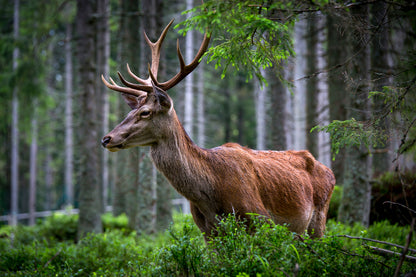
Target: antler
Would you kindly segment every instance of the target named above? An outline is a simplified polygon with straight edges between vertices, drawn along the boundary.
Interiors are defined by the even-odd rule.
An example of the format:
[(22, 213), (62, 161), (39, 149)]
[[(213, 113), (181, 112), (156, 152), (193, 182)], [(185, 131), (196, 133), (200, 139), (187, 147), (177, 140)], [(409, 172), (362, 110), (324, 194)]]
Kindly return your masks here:
[(151, 75), (153, 82), (159, 87), (166, 91), (167, 90), (173, 87), (177, 84), (195, 69), (199, 64), (202, 57), (206, 51), (208, 47), (210, 39), (210, 35), (206, 34), (205, 33), (204, 38), (198, 51), (195, 57), (190, 64), (186, 65), (180, 49), (179, 42), (179, 38), (177, 41), (177, 52), (180, 64), (180, 71), (172, 78), (168, 81), (161, 83), (157, 81), (156, 77)]
[(128, 81), (118, 71), (118, 75), (121, 81), (126, 87), (118, 86), (110, 77), (111, 84), (107, 82), (102, 75), (102, 79), (105, 85), (109, 88), (120, 92), (137, 96), (141, 96), (145, 92), (150, 92), (153, 90), (152, 81), (157, 86), (166, 91), (176, 85), (196, 68), (200, 62), (201, 58), (206, 51), (210, 40), (210, 36), (206, 34), (205, 35), (200, 47), (195, 57), (190, 64), (186, 65), (179, 46), (179, 38), (177, 41), (177, 52), (180, 64), (180, 70), (174, 77), (167, 81), (162, 83), (158, 82), (157, 78), (160, 59), (160, 52), (163, 41), (168, 31), (174, 20), (171, 20), (169, 24), (165, 28), (159, 38), (156, 42), (151, 42), (146, 33), (144, 32), (145, 39), (151, 50), (151, 65), (148, 65), (149, 76), (147, 79), (143, 79), (135, 75), (130, 69), (129, 65), (127, 63), (127, 70), (130, 76), (138, 82), (139, 84), (132, 83)]

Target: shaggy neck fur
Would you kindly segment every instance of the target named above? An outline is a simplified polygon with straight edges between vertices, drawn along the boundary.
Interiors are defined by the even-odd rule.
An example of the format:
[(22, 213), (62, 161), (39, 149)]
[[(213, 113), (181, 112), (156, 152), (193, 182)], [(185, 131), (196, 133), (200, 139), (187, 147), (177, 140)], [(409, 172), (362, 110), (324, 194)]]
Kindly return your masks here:
[(212, 181), (210, 178), (211, 167), (209, 164), (209, 151), (199, 147), (190, 139), (173, 110), (171, 127), (165, 138), (158, 141), (151, 149), (151, 153), (154, 163), (160, 172), (162, 172), (176, 190), (185, 197), (192, 201), (199, 201), (211, 187)]

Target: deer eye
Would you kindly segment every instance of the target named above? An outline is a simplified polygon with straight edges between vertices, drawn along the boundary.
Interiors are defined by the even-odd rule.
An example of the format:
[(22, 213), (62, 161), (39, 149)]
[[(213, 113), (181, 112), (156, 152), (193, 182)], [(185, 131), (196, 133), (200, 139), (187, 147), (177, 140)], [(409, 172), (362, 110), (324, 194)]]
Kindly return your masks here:
[(141, 118), (147, 118), (151, 115), (151, 111), (147, 110), (145, 110), (141, 112), (140, 115)]

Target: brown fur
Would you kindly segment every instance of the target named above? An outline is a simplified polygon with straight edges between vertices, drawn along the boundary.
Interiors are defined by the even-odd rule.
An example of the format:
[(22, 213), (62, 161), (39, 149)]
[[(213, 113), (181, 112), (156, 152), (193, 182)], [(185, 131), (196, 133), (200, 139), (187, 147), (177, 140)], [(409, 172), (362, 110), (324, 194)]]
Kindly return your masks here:
[(306, 230), (314, 237), (321, 237), (324, 233), (327, 213), (331, 196), (336, 181), (331, 170), (319, 162), (307, 151), (258, 151), (246, 148), (234, 143), (228, 143), (212, 149), (202, 149), (194, 144), (184, 130), (178, 119), (171, 98), (163, 91), (156, 87), (154, 92), (140, 98), (125, 96), (127, 102), (133, 110), (116, 128), (103, 138), (103, 145), (112, 151), (143, 145), (150, 145), (152, 158), (156, 166), (166, 177), (177, 191), (190, 201), (192, 215), (198, 227), (207, 237), (214, 231), (218, 216), (234, 213), (238, 216), (250, 220), (248, 213), (255, 213), (271, 219), (278, 224), (288, 224), (289, 229), (300, 234)]
[(249, 149), (234, 143), (228, 143), (212, 149), (201, 149), (191, 141), (176, 118), (174, 121), (176, 126), (171, 126), (176, 134), (165, 141), (161, 141), (156, 145), (152, 146), (152, 156), (155, 164), (177, 190), (190, 201), (193, 218), (201, 231), (208, 235), (212, 232), (217, 221), (215, 217), (233, 213), (248, 219), (247, 213), (255, 213), (270, 218), (277, 224), (287, 223), (290, 230), (302, 234), (306, 229), (313, 237), (321, 237), (324, 232), (328, 207), (335, 181), (334, 175), (331, 170), (319, 162), (307, 151), (258, 151)]

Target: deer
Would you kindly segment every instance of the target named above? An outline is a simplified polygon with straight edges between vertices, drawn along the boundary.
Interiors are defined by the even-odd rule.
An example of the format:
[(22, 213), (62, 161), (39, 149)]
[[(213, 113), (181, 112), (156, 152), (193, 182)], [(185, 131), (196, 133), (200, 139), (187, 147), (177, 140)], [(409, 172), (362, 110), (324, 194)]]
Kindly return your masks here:
[(118, 72), (119, 79), (125, 86), (118, 85), (110, 76), (109, 83), (101, 74), (101, 79), (109, 89), (119, 92), (131, 109), (126, 118), (104, 137), (101, 142), (103, 147), (113, 152), (134, 147), (150, 146), (150, 155), (155, 166), (167, 179), (177, 192), (189, 200), (192, 217), (206, 239), (214, 235), (219, 218), (233, 213), (249, 225), (254, 214), (272, 221), (276, 224), (286, 224), (290, 231), (301, 234), (306, 231), (314, 238), (323, 237), (328, 209), (336, 178), (330, 169), (318, 161), (307, 151), (262, 151), (249, 149), (236, 143), (229, 143), (210, 149), (201, 148), (194, 143), (184, 129), (175, 111), (173, 101), (166, 91), (176, 85), (197, 67), (208, 47), (211, 35), (205, 34), (199, 49), (193, 60), (186, 65), (177, 40), (177, 53), (180, 65), (180, 71), (167, 82), (158, 82), (158, 69), (160, 61), (161, 46), (168, 31), (173, 22), (173, 19), (165, 28), (156, 42), (152, 42), (144, 31), (144, 38), (151, 50), (151, 62), (148, 66), (149, 77), (145, 79), (135, 76), (127, 63), (127, 71), (135, 83), (129, 82)]

